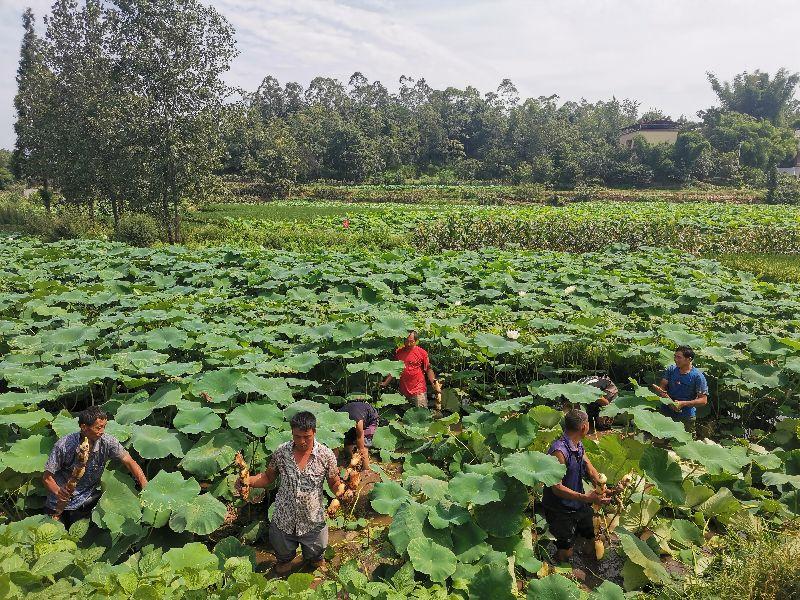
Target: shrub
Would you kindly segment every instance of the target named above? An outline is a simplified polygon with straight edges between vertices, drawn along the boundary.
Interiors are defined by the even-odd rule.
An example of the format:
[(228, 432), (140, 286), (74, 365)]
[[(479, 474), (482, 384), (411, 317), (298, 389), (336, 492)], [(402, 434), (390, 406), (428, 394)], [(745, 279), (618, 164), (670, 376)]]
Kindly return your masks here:
[(48, 229), (39, 234), (47, 241), (57, 241), (67, 239), (108, 239), (108, 228), (102, 222), (92, 219), (88, 213), (76, 207), (61, 207), (56, 215), (50, 218)]
[(114, 231), (113, 238), (114, 240), (138, 247), (149, 247), (162, 239), (162, 229), (157, 221), (149, 215), (142, 213), (129, 213), (123, 215)]
[(769, 186), (765, 202), (769, 204), (789, 204), (796, 205), (800, 204), (800, 178), (788, 175), (780, 174), (776, 174), (773, 184)]

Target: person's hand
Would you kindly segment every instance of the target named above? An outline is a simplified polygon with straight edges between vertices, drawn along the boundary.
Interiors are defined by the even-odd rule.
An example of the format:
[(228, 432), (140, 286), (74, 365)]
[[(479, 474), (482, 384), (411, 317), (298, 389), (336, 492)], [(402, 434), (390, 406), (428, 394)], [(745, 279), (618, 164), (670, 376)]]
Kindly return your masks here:
[(672, 410), (676, 412), (681, 412), (684, 407), (684, 403), (681, 401), (674, 401), (672, 405), (671, 406)]
[(364, 452), (362, 455), (363, 460), (362, 461), (362, 471), (368, 471), (370, 468), (369, 452)]
[(60, 486), (58, 492), (56, 496), (58, 500), (66, 502), (70, 500), (71, 496), (70, 492), (64, 486)]
[(382, 388), (388, 387), (387, 386), (389, 382), (385, 380), (384, 380), (380, 382), (379, 386)]
[(587, 503), (594, 504), (608, 504), (611, 502), (611, 498), (605, 495), (601, 495), (594, 490), (593, 490), (586, 494), (586, 499)]

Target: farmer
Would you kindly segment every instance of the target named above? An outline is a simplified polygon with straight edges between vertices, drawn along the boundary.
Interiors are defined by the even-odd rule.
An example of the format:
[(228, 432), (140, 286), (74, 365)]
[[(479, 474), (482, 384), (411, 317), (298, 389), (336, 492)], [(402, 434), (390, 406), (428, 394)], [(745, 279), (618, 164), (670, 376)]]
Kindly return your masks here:
[(659, 385), (651, 387), (659, 396), (672, 400), (671, 406), (661, 406), (662, 412), (683, 423), (688, 431), (693, 431), (696, 423), (696, 407), (706, 405), (708, 400), (708, 384), (702, 372), (692, 365), (695, 355), (691, 347), (683, 345), (676, 348), (674, 354), (674, 364), (667, 367), (663, 374)]
[[(139, 465), (122, 446), (116, 438), (104, 432), (109, 416), (96, 405), (79, 412), (78, 421), (80, 431), (69, 434), (59, 439), (54, 446), (45, 465), (43, 482), (48, 491), (45, 509), (46, 514), (57, 515), (58, 500), (66, 503), (59, 518), (66, 527), (79, 520), (89, 517), (101, 494), (97, 488), (109, 457), (119, 460), (133, 476), (140, 488), (147, 486), (147, 478)], [(65, 485), (69, 479), (77, 459), (76, 452), (84, 437), (88, 439), (90, 450), (84, 474), (77, 482), (74, 492), (70, 494)]]
[(599, 413), (602, 407), (606, 406), (616, 398), (618, 394), (618, 389), (612, 380), (606, 376), (591, 375), (581, 379), (576, 383), (581, 383), (595, 387), (604, 392), (604, 395), (592, 403), (587, 405), (586, 411), (589, 419), (590, 433), (596, 430), (601, 431), (610, 430), (613, 419), (609, 417), (601, 417)]
[[(404, 362), (404, 369), (400, 376), (399, 388), (401, 393), (416, 407), (428, 408), (426, 377), (437, 392), (441, 389), (435, 374), (430, 365), (427, 351), (419, 346), (419, 336), (416, 330), (410, 330), (403, 345), (395, 351), (395, 359)], [(385, 388), (393, 378), (392, 375), (387, 375), (380, 385)], [(436, 410), (440, 410), (441, 406), (435, 406)]]
[(583, 480), (587, 478), (597, 485), (598, 473), (585, 454), (582, 440), (589, 432), (589, 423), (587, 413), (573, 408), (566, 415), (563, 435), (551, 444), (548, 453), (566, 466), (566, 473), (561, 482), (544, 489), (542, 506), (550, 531), (556, 539), (557, 557), (558, 562), (566, 562), (572, 557), (575, 534), (588, 539), (594, 539), (594, 534), (591, 504), (608, 504), (611, 498), (602, 496), (593, 490), (584, 494)]
[(361, 454), (363, 462), (363, 470), (369, 470), (369, 449), (372, 445), (372, 439), (378, 425), (378, 412), (370, 403), (362, 401), (353, 401), (345, 404), (337, 411), (346, 413), (355, 424), (345, 435), (344, 444), (345, 449), (352, 455), (357, 451)]
[(272, 455), (267, 468), (263, 473), (248, 477), (250, 487), (264, 488), (270, 486), (280, 474), (280, 482), (275, 502), (274, 513), (269, 529), (269, 539), (277, 559), (275, 573), (283, 575), (290, 571), (299, 544), (304, 559), (316, 569), (324, 569), (325, 563), (323, 555), (328, 543), (328, 530), (325, 518), (323, 486), (326, 479), (338, 498), (345, 499), (348, 495), (340, 478), (336, 459), (332, 450), (315, 440), (316, 420), (312, 413), (305, 411), (294, 414), (290, 421), (292, 440), (279, 446)]

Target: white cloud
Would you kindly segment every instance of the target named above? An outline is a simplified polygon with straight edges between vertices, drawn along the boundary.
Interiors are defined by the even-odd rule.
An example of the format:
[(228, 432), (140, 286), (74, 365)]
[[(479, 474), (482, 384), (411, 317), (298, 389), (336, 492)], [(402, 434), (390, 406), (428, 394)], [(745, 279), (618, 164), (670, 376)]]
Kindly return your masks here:
[[(613, 95), (641, 100), (644, 108), (657, 107), (674, 116), (691, 115), (716, 101), (704, 76), (709, 69), (728, 79), (739, 71), (757, 69), (773, 71), (783, 66), (800, 72), (800, 58), (793, 29), (795, 0), (773, 0), (769, 3), (743, 0), (392, 0), (213, 0), (213, 4), (235, 25), (240, 52), (227, 79), (235, 85), (254, 90), (266, 74), (305, 85), (318, 74), (346, 79), (356, 70), (394, 89), (400, 75), (425, 78), (435, 87), (472, 85), (484, 92), (495, 89), (503, 78), (511, 78), (524, 96), (559, 94), (564, 99), (608, 99)], [(0, 66), (0, 146), (12, 146), (14, 77), (21, 35), (20, 16), (25, 6), (32, 5), (40, 20), (52, 0), (0, 0), (0, 50), (4, 58)]]

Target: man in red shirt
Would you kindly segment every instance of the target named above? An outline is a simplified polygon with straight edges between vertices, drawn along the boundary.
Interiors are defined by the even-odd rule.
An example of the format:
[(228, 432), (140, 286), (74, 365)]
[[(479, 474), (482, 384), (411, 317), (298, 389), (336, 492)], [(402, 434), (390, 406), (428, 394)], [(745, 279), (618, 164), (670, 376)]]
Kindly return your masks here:
[[(426, 375), (431, 384), (437, 392), (441, 389), (429, 362), (428, 353), (419, 346), (419, 336), (416, 331), (411, 330), (402, 346), (395, 351), (395, 359), (404, 362), (404, 369), (400, 376), (399, 385), (400, 391), (414, 406), (428, 408), (427, 396)], [(379, 384), (384, 388), (393, 378), (390, 374)]]

